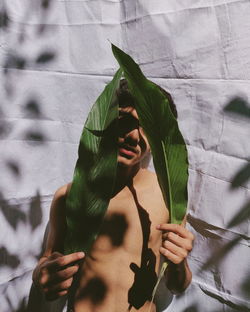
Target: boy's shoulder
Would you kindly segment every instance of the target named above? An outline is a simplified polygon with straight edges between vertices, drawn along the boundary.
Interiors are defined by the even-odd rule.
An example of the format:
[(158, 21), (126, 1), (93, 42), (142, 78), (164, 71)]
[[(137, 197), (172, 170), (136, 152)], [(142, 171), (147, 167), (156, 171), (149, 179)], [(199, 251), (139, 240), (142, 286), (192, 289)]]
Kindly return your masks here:
[(54, 199), (65, 199), (67, 196), (70, 190), (72, 183), (71, 181), (70, 183), (68, 183), (62, 186), (57, 189), (54, 195)]

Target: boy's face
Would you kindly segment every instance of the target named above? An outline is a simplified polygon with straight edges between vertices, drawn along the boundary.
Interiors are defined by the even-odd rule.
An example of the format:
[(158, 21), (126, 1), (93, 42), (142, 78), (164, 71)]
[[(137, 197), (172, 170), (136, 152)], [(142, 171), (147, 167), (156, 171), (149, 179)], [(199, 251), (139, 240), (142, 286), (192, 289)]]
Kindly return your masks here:
[(150, 151), (149, 143), (142, 129), (139, 124), (139, 121), (137, 113), (134, 107), (130, 106), (126, 106), (124, 107), (120, 107), (119, 110), (118, 129), (119, 127), (118, 152), (118, 164), (125, 166), (131, 167), (141, 162), (141, 161)]

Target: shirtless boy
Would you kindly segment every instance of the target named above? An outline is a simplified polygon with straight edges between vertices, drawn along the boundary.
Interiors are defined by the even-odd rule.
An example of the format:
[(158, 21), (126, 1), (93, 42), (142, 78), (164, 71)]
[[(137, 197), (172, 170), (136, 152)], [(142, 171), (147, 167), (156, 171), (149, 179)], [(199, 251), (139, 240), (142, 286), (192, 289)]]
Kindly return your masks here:
[[(147, 139), (138, 121), (138, 116), (133, 104), (133, 99), (129, 93), (126, 82), (122, 82), (118, 91), (119, 105), (119, 130), (118, 153), (118, 165), (115, 189), (105, 216), (101, 230), (91, 250), (90, 254), (86, 256), (81, 252), (63, 255), (63, 247), (66, 229), (65, 210), (65, 201), (70, 184), (62, 187), (55, 193), (51, 208), (50, 219), (50, 228), (45, 251), (33, 273), (34, 283), (40, 288), (46, 299), (52, 300), (68, 294), (74, 275), (78, 272), (78, 284), (72, 311), (79, 312), (116, 312), (137, 311), (148, 312), (152, 291), (156, 281), (159, 268), (161, 254), (169, 263), (165, 276), (166, 285), (172, 293), (181, 293), (189, 284), (192, 276), (187, 263), (187, 257), (192, 248), (193, 234), (181, 225), (169, 224), (169, 214), (164, 202), (157, 180), (156, 174), (141, 167), (142, 160), (149, 155), (150, 149)], [(157, 311), (153, 304), (151, 311)]]

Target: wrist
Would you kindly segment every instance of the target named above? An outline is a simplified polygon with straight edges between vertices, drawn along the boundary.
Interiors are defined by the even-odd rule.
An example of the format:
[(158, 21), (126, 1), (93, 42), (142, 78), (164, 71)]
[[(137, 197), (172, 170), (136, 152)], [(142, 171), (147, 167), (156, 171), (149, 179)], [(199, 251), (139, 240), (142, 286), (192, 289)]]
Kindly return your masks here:
[(183, 261), (177, 264), (173, 263), (174, 262), (169, 262), (165, 275), (167, 288), (174, 294), (178, 294), (182, 292), (188, 287), (190, 283), (192, 278), (192, 274), (190, 270), (187, 262), (185, 258)]

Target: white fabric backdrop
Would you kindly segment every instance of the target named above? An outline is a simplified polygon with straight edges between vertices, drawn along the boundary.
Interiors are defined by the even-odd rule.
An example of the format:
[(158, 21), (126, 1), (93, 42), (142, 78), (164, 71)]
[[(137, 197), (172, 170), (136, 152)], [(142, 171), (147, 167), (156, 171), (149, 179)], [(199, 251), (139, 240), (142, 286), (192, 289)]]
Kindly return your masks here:
[[(197, 236), (189, 261), (193, 274), (192, 284), (184, 294), (171, 298), (165, 289), (161, 289), (159, 311), (190, 312), (250, 311), (250, 224), (249, 220), (250, 200), (250, 146), (249, 142), (250, 128), (250, 0), (242, 0), (59, 0), (49, 1), (1, 0), (0, 57), (1, 70), (0, 99), (0, 147), (1, 151), (0, 168), (1, 175), (0, 186), (0, 276), (0, 312), (24, 311), (31, 286), (31, 272), (38, 258), (48, 217), (51, 199), (56, 189), (71, 180), (76, 159), (78, 142), (84, 121), (92, 104), (113, 75), (118, 66), (111, 52), (110, 41), (130, 54), (140, 65), (145, 74), (172, 94), (177, 107), (179, 125), (188, 146), (190, 166), (188, 221), (188, 227)], [(54, 306), (44, 307), (40, 306), (41, 311), (61, 311)]]

